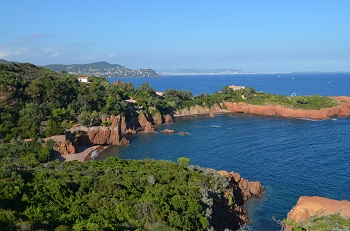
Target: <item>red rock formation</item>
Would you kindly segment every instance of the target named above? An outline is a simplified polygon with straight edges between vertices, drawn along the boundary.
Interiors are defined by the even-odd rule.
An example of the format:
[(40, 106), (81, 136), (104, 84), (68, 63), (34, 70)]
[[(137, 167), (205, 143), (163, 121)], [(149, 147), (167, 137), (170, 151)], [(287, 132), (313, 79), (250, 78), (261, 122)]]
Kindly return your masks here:
[(161, 132), (163, 133), (170, 134), (174, 133), (174, 131), (175, 130), (165, 129)]
[(164, 118), (164, 122), (168, 124), (172, 124), (173, 122), (173, 118), (168, 114), (166, 114)]
[(138, 123), (139, 123), (141, 127), (145, 127), (148, 121), (145, 115), (143, 114), (145, 113), (140, 113), (138, 117)]
[(118, 127), (95, 127), (91, 129), (90, 129), (88, 133), (88, 137), (90, 142), (94, 144), (103, 145), (110, 145), (123, 146), (128, 144), (129, 142), (122, 135)]
[(302, 118), (320, 120), (329, 118), (334, 117), (350, 117), (350, 98), (345, 96), (338, 97), (331, 97), (340, 103), (338, 105), (331, 108), (325, 108), (318, 110), (293, 109), (277, 105), (266, 105), (262, 106), (258, 105), (253, 105), (245, 103), (239, 102), (240, 103), (225, 102), (224, 104), (230, 112), (239, 113), (244, 113), (257, 115), (270, 116), (278, 116), (292, 118)]
[(234, 187), (239, 187), (237, 188), (241, 191), (243, 202), (247, 201), (250, 198), (254, 196), (261, 196), (264, 190), (264, 188), (261, 184), (260, 182), (251, 182), (241, 177), (239, 173), (229, 172), (222, 170), (218, 171), (219, 174), (226, 177), (227, 178), (229, 183)]
[(147, 133), (154, 132), (155, 131), (154, 127), (151, 122), (146, 122), (145, 126), (144, 127), (144, 132)]
[(228, 227), (231, 230), (236, 230), (249, 221), (248, 213), (244, 207), (245, 202), (252, 196), (260, 196), (264, 189), (262, 185), (258, 182), (250, 182), (242, 178), (238, 173), (223, 171), (217, 171), (217, 173), (223, 176), (227, 179), (229, 183), (224, 192), (223, 197), (218, 197), (214, 201), (212, 208), (214, 212), (213, 211), (212, 217), (211, 224), (216, 224), (213, 226), (221, 227), (217, 230), (223, 230)]
[[(287, 221), (291, 222), (293, 221), (298, 223), (306, 220), (311, 217), (318, 217), (335, 214), (338, 214), (343, 217), (350, 217), (350, 202), (345, 200), (341, 201), (333, 200), (331, 199), (314, 196), (313, 197), (301, 196), (298, 201), (295, 207), (288, 213), (287, 217)], [(290, 231), (293, 229), (287, 225), (286, 231)]]
[(62, 156), (70, 155), (71, 154), (75, 154), (76, 152), (76, 148), (73, 144), (72, 142), (68, 141), (63, 141), (65, 142), (60, 141), (58, 142), (56, 142), (53, 147), (53, 150), (57, 151)]

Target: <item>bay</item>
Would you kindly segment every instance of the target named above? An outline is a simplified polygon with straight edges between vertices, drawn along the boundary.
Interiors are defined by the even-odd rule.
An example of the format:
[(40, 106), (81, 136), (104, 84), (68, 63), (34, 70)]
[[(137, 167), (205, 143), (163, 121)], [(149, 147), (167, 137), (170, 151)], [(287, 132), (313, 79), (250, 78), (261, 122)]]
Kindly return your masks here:
[[(251, 220), (249, 224), (254, 230), (280, 230), (280, 225), (274, 220), (285, 218), (288, 212), (295, 204), (300, 196), (304, 195), (311, 196), (315, 195), (335, 199), (345, 199), (350, 200), (350, 118), (339, 118), (332, 120), (316, 121), (275, 117), (267, 117), (236, 114), (223, 114), (211, 119), (206, 116), (196, 116), (177, 118), (175, 124), (158, 126), (158, 131), (168, 128), (178, 132), (182, 131), (189, 132), (188, 136), (158, 133), (152, 134), (140, 134), (129, 137), (131, 144), (125, 147), (110, 147), (97, 158), (102, 160), (112, 155), (127, 159), (142, 159), (146, 158), (171, 160), (176, 161), (178, 157), (184, 156), (190, 158), (192, 164), (212, 168), (238, 172), (245, 178), (255, 181), (260, 181), (265, 187), (266, 191), (263, 198), (258, 198), (250, 201), (247, 205)], [(350, 75), (345, 73), (321, 73), (323, 74), (235, 75), (211, 76), (169, 76), (156, 78), (119, 79), (126, 82), (133, 81), (136, 87), (145, 82), (150, 82), (152, 87), (161, 91), (171, 88), (189, 90), (195, 94), (219, 91), (223, 85), (238, 85), (253, 86), (256, 90), (289, 95), (293, 93), (300, 95), (318, 94), (323, 95), (349, 95)]]

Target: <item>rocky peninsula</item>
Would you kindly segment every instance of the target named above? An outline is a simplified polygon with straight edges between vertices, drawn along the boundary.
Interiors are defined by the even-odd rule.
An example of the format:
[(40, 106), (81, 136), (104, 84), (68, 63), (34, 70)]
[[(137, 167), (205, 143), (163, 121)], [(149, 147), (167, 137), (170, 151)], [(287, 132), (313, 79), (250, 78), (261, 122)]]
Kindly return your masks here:
[(224, 102), (219, 105), (216, 105), (210, 108), (206, 107), (202, 107), (198, 105), (183, 109), (178, 110), (174, 113), (173, 117), (196, 115), (207, 115), (211, 114), (232, 113), (239, 113), (255, 115), (264, 116), (277, 116), (287, 118), (294, 118), (305, 119), (318, 120), (329, 119), (335, 117), (350, 117), (350, 97), (346, 96), (339, 96), (337, 97), (329, 97), (338, 102), (338, 105), (328, 108), (323, 108), (318, 110), (302, 109), (297, 109), (283, 106), (279, 105), (255, 105), (243, 102)]
[(241, 102), (237, 103), (225, 102), (224, 104), (229, 111), (235, 113), (243, 113), (256, 115), (269, 116), (277, 116), (289, 118), (301, 118), (306, 119), (319, 120), (328, 119), (334, 117), (350, 117), (350, 98), (346, 96), (339, 96), (337, 97), (330, 97), (338, 102), (338, 105), (334, 106), (330, 108), (324, 108), (317, 110), (297, 109), (289, 108), (278, 105), (253, 105)]

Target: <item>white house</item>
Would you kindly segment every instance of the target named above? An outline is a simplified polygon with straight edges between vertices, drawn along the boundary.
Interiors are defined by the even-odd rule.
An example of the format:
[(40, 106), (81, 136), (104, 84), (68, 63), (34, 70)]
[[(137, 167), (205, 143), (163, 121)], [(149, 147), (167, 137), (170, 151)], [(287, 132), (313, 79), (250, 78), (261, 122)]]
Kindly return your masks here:
[(245, 89), (245, 86), (240, 86), (230, 85), (229, 88), (235, 90)]
[(89, 76), (79, 76), (77, 77), (79, 82), (88, 83), (89, 81)]

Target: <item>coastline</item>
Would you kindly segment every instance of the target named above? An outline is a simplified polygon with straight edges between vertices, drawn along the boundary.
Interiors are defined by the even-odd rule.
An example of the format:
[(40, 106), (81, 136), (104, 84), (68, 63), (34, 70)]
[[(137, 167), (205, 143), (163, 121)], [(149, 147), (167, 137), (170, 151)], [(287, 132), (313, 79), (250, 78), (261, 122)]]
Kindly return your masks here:
[[(330, 97), (340, 103), (336, 106), (329, 108), (325, 108), (318, 110), (296, 109), (289, 108), (278, 105), (255, 105), (239, 102), (238, 103), (226, 102), (219, 106), (218, 105), (211, 108), (202, 107), (198, 105), (176, 111), (172, 116), (174, 118), (178, 118), (192, 116), (208, 115), (212, 118), (217, 114), (222, 114), (239, 113), (264, 116), (277, 116), (285, 118), (293, 118), (302, 119), (319, 120), (330, 119), (333, 117), (350, 117), (350, 97), (344, 96)], [(105, 146), (99, 145), (95, 145), (90, 147), (78, 147), (78, 151), (76, 154), (72, 154), (61, 156), (66, 161), (76, 160), (80, 162), (84, 162), (88, 160), (92, 160), (91, 155), (94, 151), (102, 151)], [(228, 109), (221, 109), (223, 105)]]
[[(279, 105), (255, 105), (242, 102), (226, 102), (222, 103), (221, 107), (215, 106), (212, 108), (207, 108), (197, 105), (189, 108), (181, 109), (175, 112), (173, 116), (174, 118), (179, 117), (195, 115), (219, 114), (230, 113), (239, 113), (255, 115), (266, 116), (277, 116), (285, 118), (309, 119), (314, 120), (319, 120), (330, 119), (333, 117), (350, 117), (350, 97), (346, 96), (333, 96), (332, 99), (336, 100), (339, 104), (335, 106), (328, 108), (323, 108), (318, 110), (314, 109), (298, 109), (290, 108)], [(228, 109), (221, 109), (223, 105)]]

